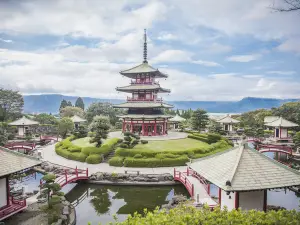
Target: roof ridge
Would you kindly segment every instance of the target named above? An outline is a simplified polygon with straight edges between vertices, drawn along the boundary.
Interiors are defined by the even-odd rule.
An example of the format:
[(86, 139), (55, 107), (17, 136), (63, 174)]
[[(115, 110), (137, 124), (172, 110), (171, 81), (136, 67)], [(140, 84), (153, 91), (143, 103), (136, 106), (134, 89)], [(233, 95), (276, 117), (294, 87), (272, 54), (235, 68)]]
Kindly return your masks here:
[(233, 169), (229, 180), (230, 182), (231, 184), (233, 180), (236, 173), (238, 167), (240, 163), (241, 157), (243, 155), (245, 147), (245, 144), (241, 143), (240, 142), (239, 149), (238, 155), (239, 154), (236, 160), (237, 161)]

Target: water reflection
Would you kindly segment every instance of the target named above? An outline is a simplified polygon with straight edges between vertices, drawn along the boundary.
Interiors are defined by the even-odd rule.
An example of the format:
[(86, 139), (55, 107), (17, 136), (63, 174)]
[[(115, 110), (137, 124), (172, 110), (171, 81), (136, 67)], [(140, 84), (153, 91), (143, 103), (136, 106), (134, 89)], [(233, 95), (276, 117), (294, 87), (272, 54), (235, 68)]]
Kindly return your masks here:
[(182, 194), (188, 197), (188, 194), (184, 187), (180, 185), (175, 186), (153, 187), (116, 186), (106, 186), (83, 184), (78, 185), (67, 194), (66, 197), (76, 208), (78, 224), (84, 224), (90, 221), (91, 222), (97, 224), (101, 222), (105, 224), (113, 220), (113, 215), (117, 214), (119, 220), (124, 220), (127, 216), (129, 214), (136, 212), (142, 213), (145, 208), (149, 210), (154, 210), (156, 206), (160, 206), (167, 203), (175, 194)]

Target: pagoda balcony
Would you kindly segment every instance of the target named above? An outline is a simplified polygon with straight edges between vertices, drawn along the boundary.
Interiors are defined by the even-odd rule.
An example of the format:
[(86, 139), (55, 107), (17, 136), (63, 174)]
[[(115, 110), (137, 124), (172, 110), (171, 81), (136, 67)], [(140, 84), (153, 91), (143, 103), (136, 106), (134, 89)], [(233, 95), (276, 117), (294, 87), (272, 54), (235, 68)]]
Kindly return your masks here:
[(127, 102), (163, 102), (162, 98), (137, 98), (127, 97)]
[(149, 85), (153, 85), (154, 84), (159, 85), (159, 82), (157, 81), (139, 81), (131, 80), (131, 84), (136, 85), (134, 84), (141, 85), (139, 84)]

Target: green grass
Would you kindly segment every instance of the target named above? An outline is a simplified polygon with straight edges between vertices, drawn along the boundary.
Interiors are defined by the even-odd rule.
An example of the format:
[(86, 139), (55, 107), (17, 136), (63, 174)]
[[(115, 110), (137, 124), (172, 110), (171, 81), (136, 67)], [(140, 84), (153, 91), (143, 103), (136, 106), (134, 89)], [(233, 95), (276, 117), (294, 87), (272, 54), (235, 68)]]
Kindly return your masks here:
[(77, 139), (71, 142), (73, 143), (73, 144), (77, 146), (84, 147), (94, 147), (95, 145), (95, 143), (90, 143), (89, 140), (90, 142), (90, 137), (87, 137), (83, 138)]
[(167, 151), (171, 150), (173, 151), (186, 149), (197, 148), (209, 147), (210, 145), (204, 142), (202, 142), (198, 140), (187, 138), (183, 139), (170, 140), (156, 141), (149, 141), (148, 144), (140, 144), (136, 145), (133, 149), (141, 149), (145, 150), (150, 149), (148, 150)]

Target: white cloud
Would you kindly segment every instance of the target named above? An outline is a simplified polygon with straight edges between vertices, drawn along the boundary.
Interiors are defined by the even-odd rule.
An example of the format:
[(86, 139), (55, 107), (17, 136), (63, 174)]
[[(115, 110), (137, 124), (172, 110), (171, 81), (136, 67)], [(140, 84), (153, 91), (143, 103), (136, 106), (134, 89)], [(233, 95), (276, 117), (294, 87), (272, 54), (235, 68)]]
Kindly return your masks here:
[(296, 74), (296, 71), (267, 71), (267, 74), (271, 74), (284, 75), (291, 75)]
[(208, 53), (214, 54), (221, 53), (226, 53), (232, 51), (232, 47), (227, 45), (223, 45), (219, 43), (212, 43), (205, 47), (204, 51)]
[(228, 57), (227, 56), (227, 61), (238, 62), (248, 62), (256, 60), (260, 58), (262, 56), (259, 54), (251, 54), (249, 55), (236, 55)]
[(0, 38), (0, 41), (7, 43), (13, 43), (13, 41), (12, 40), (4, 39)]
[(209, 67), (217, 67), (221, 66), (221, 64), (211, 61), (195, 60), (197, 61), (192, 61), (192, 63), (201, 65)]
[(173, 34), (169, 33), (164, 33), (166, 34), (162, 34), (156, 39), (166, 41), (172, 40), (176, 40), (177, 38), (178, 37)]
[(277, 47), (278, 50), (284, 52), (291, 52), (300, 53), (300, 38), (292, 38), (287, 40)]
[(170, 49), (172, 50), (166, 50), (162, 52), (151, 60), (151, 61), (155, 63), (166, 62), (187, 62), (191, 60), (192, 53), (186, 51), (180, 50), (174, 50)]

